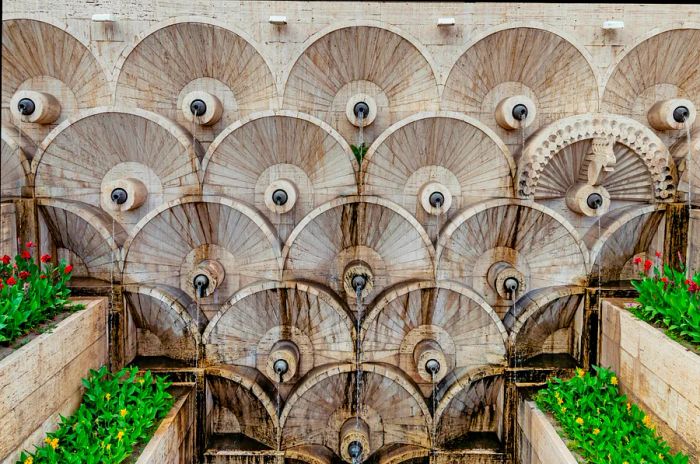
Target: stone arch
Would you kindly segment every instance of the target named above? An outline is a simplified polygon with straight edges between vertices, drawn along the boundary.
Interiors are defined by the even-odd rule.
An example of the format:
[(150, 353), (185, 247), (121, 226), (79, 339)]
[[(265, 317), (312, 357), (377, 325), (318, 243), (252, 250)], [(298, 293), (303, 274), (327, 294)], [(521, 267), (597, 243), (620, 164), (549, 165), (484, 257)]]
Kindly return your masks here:
[[(285, 239), (297, 223), (307, 214), (320, 205), (340, 196), (357, 194), (355, 159), (347, 142), (328, 124), (310, 115), (288, 110), (258, 112), (234, 123), (223, 131), (210, 146), (203, 160), (203, 194), (218, 194), (254, 204), (260, 212), (276, 225), (281, 237)], [(270, 190), (284, 185), (295, 194), (293, 206), (289, 211), (286, 206), (276, 208), (269, 202)]]
[(623, 116), (607, 114), (586, 114), (562, 119), (542, 129), (528, 140), (519, 161), (515, 184), (518, 195), (524, 198), (530, 198), (534, 195), (540, 176), (548, 162), (564, 148), (576, 142), (597, 137), (602, 137), (627, 146), (636, 152), (644, 161), (654, 182), (656, 200), (667, 200), (673, 197), (677, 180), (676, 170), (669, 153), (663, 142), (651, 130), (634, 120)]
[(340, 132), (346, 140), (355, 139), (358, 128), (348, 118), (347, 114), (349, 101), (356, 97), (367, 100), (374, 114), (370, 114), (371, 124), (364, 127), (364, 138), (369, 142), (391, 124), (413, 113), (437, 109), (438, 99), (438, 90), (435, 71), (416, 41), (411, 41), (395, 29), (370, 23), (349, 22), (323, 31), (310, 39), (307, 45), (283, 76), (284, 88), (284, 105), (323, 119)]

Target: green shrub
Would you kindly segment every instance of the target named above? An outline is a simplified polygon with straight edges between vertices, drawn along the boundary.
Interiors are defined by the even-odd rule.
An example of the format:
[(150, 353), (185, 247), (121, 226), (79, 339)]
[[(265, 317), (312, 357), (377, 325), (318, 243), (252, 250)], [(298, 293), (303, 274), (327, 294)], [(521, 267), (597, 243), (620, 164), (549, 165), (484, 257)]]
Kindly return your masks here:
[(70, 292), (67, 286), (73, 267), (62, 261), (57, 265), (52, 265), (50, 255), (43, 255), (40, 260), (43, 264), (39, 265), (32, 259), (29, 249), (35, 245), (28, 241), (27, 248), (12, 260), (8, 255), (3, 256), (0, 261), (0, 344), (9, 344), (30, 331), (40, 324), (67, 310), (81, 309), (83, 305), (70, 305), (68, 300)]
[(566, 437), (570, 440), (569, 447), (591, 464), (687, 464), (689, 458), (682, 453), (672, 454), (669, 447), (656, 433), (650, 417), (637, 406), (629, 402), (626, 396), (619, 393), (617, 386), (618, 380), (614, 372), (604, 368), (594, 367), (597, 375), (584, 374), (583, 370), (577, 368), (577, 375), (566, 381), (556, 378), (552, 379), (545, 388), (536, 395), (535, 400), (540, 409), (550, 412), (561, 426)]
[[(678, 269), (673, 269), (668, 265), (655, 265), (649, 260), (645, 260), (644, 269), (639, 273), (641, 280), (631, 282), (639, 294), (637, 301), (640, 305), (629, 308), (631, 312), (641, 319), (651, 323), (655, 323), (665, 327), (671, 336), (683, 339), (695, 345), (700, 345), (700, 273), (696, 273), (690, 278), (686, 277), (686, 271), (683, 265)], [(641, 258), (636, 258), (635, 265), (642, 265)]]
[(86, 388), (81, 405), (75, 413), (68, 418), (62, 417), (59, 427), (55, 432), (48, 433), (43, 446), (36, 449), (34, 453), (23, 452), (16, 464), (114, 464), (122, 462), (133, 453), (135, 446), (147, 442), (158, 424), (171, 408), (173, 403), (172, 396), (165, 390), (171, 385), (162, 377), (152, 376), (149, 370), (137, 378), (138, 368), (126, 368), (113, 375), (104, 366), (97, 371), (91, 370), (88, 378), (83, 380), (83, 384)]

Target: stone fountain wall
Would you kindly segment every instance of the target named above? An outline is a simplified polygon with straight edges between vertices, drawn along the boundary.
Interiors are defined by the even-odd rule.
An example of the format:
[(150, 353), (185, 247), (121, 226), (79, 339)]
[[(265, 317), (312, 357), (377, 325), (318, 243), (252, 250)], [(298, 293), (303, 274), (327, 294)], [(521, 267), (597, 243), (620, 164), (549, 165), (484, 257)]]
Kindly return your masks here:
[[(17, 240), (39, 242), (39, 250), (75, 262), (76, 293), (110, 295), (110, 362), (113, 368), (133, 362), (197, 382), (197, 451), (211, 462), (285, 459), (325, 464), (344, 455), (349, 420), (358, 417), (366, 455), (383, 463), (424, 459), (432, 452), (447, 462), (508, 462), (514, 454), (517, 400), (522, 387), (541, 384), (548, 375), (597, 362), (597, 302), (600, 296), (627, 294), (636, 257), (652, 257), (658, 249), (673, 259), (698, 248), (697, 232), (688, 240), (688, 191), (700, 202), (700, 148), (695, 109), (700, 103), (700, 7), (684, 5), (582, 5), (307, 2), (31, 2), (3, 1), (2, 98), (2, 253), (16, 252)], [(360, 274), (368, 278), (358, 306), (351, 277)], [(24, 97), (36, 102), (34, 114), (21, 116), (17, 103)], [(673, 110), (686, 106), (690, 124), (675, 122)], [(432, 377), (424, 365), (429, 358), (440, 361), (440, 371)], [(203, 275), (208, 283), (199, 299), (192, 282)], [(624, 20), (624, 29), (602, 29), (604, 20)], [(358, 102), (366, 103), (370, 113), (360, 120), (353, 110)], [(282, 358), (289, 368), (280, 378), (274, 363)], [(202, 101), (207, 111), (194, 115), (192, 103)], [(514, 117), (519, 104), (528, 110), (524, 120)], [(111, 199), (119, 188), (127, 194), (122, 203)], [(438, 18), (454, 18), (455, 25), (438, 26)], [(270, 16), (286, 16), (286, 24), (272, 24)]]

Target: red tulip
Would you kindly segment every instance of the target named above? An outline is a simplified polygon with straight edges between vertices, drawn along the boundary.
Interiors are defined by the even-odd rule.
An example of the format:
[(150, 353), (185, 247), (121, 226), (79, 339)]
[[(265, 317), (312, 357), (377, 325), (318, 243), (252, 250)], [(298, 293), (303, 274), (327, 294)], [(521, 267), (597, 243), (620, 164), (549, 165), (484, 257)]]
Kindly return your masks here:
[(2, 263), (6, 265), (10, 263), (11, 259), (10, 256), (6, 255), (5, 254), (2, 258)]
[(669, 280), (669, 279), (665, 276), (661, 278), (661, 280), (664, 284), (668, 284)]
[(31, 259), (31, 255), (28, 250), (24, 250), (23, 252), (22, 250), (21, 257), (26, 260), (27, 260)]
[(12, 275), (11, 277), (7, 279), (7, 284), (10, 286), (14, 286), (16, 283), (16, 281), (14, 277)]
[(662, 253), (660, 251), (656, 251), (655, 254), (655, 255), (657, 258), (661, 258), (662, 257)]
[(42, 280), (47, 278), (48, 277), (44, 274), (41, 274), (40, 276), (40, 280), (41, 278)]
[(50, 261), (51, 260), (51, 256), (49, 254), (45, 254), (40, 257), (41, 262), (46, 263)]
[(72, 272), (73, 268), (73, 266), (71, 265), (67, 265), (64, 270), (64, 274), (68, 274)]
[(644, 263), (644, 268), (645, 272), (649, 270), (651, 268), (653, 264), (651, 260), (647, 259)]
[(30, 273), (26, 271), (21, 271), (19, 274), (19, 278), (23, 280), (24, 280), (30, 276)]
[(28, 248), (32, 248), (34, 245), (35, 244), (31, 241), (27, 241), (29, 242), (26, 242), (26, 247)]
[(699, 291), (700, 290), (700, 286), (698, 286), (698, 284), (693, 281), (692, 280), (688, 288), (689, 292), (694, 293)]
[(4, 287), (4, 285), (0, 279), (0, 289), (1, 291)]
[(642, 263), (642, 258), (640, 257), (635, 257), (633, 261), (633, 263), (637, 265)]

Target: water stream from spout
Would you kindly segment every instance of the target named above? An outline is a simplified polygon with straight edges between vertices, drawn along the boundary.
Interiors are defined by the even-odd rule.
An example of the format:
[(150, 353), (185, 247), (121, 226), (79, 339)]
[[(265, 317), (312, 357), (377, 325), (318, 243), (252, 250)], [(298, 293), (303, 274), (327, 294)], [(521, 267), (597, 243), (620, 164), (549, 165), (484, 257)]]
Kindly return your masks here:
[[(692, 162), (691, 125), (686, 118), (684, 122), (686, 133), (688, 149), (686, 162), (685, 173), (687, 174), (688, 184), (688, 192), (687, 196), (688, 206), (688, 217), (690, 218), (692, 206), (692, 196), (693, 192), (692, 181), (692, 175), (693, 171), (691, 166)], [(686, 277), (690, 278), (690, 270), (691, 269), (687, 268), (688, 276)], [(697, 168), (700, 169), (700, 166)]]
[(435, 373), (431, 371), (430, 373), (431, 377), (432, 393), (432, 410), (431, 433), (431, 446), (429, 460), (430, 462), (434, 462), (436, 453), (437, 445), (437, 437), (436, 433), (437, 427), (437, 399), (436, 395), (437, 391), (437, 387), (435, 379)]
[(363, 129), (364, 125), (364, 118), (365, 116), (363, 111), (358, 112), (359, 131), (359, 135), (358, 146), (360, 150), (362, 150), (364, 145), (364, 133)]
[(362, 382), (362, 373), (361, 369), (362, 355), (362, 348), (360, 336), (361, 331), (362, 311), (363, 313), (362, 302), (362, 293), (363, 289), (360, 285), (355, 288), (356, 300), (357, 319), (356, 324), (356, 426), (357, 430), (360, 430), (360, 422), (362, 402), (361, 394)]

